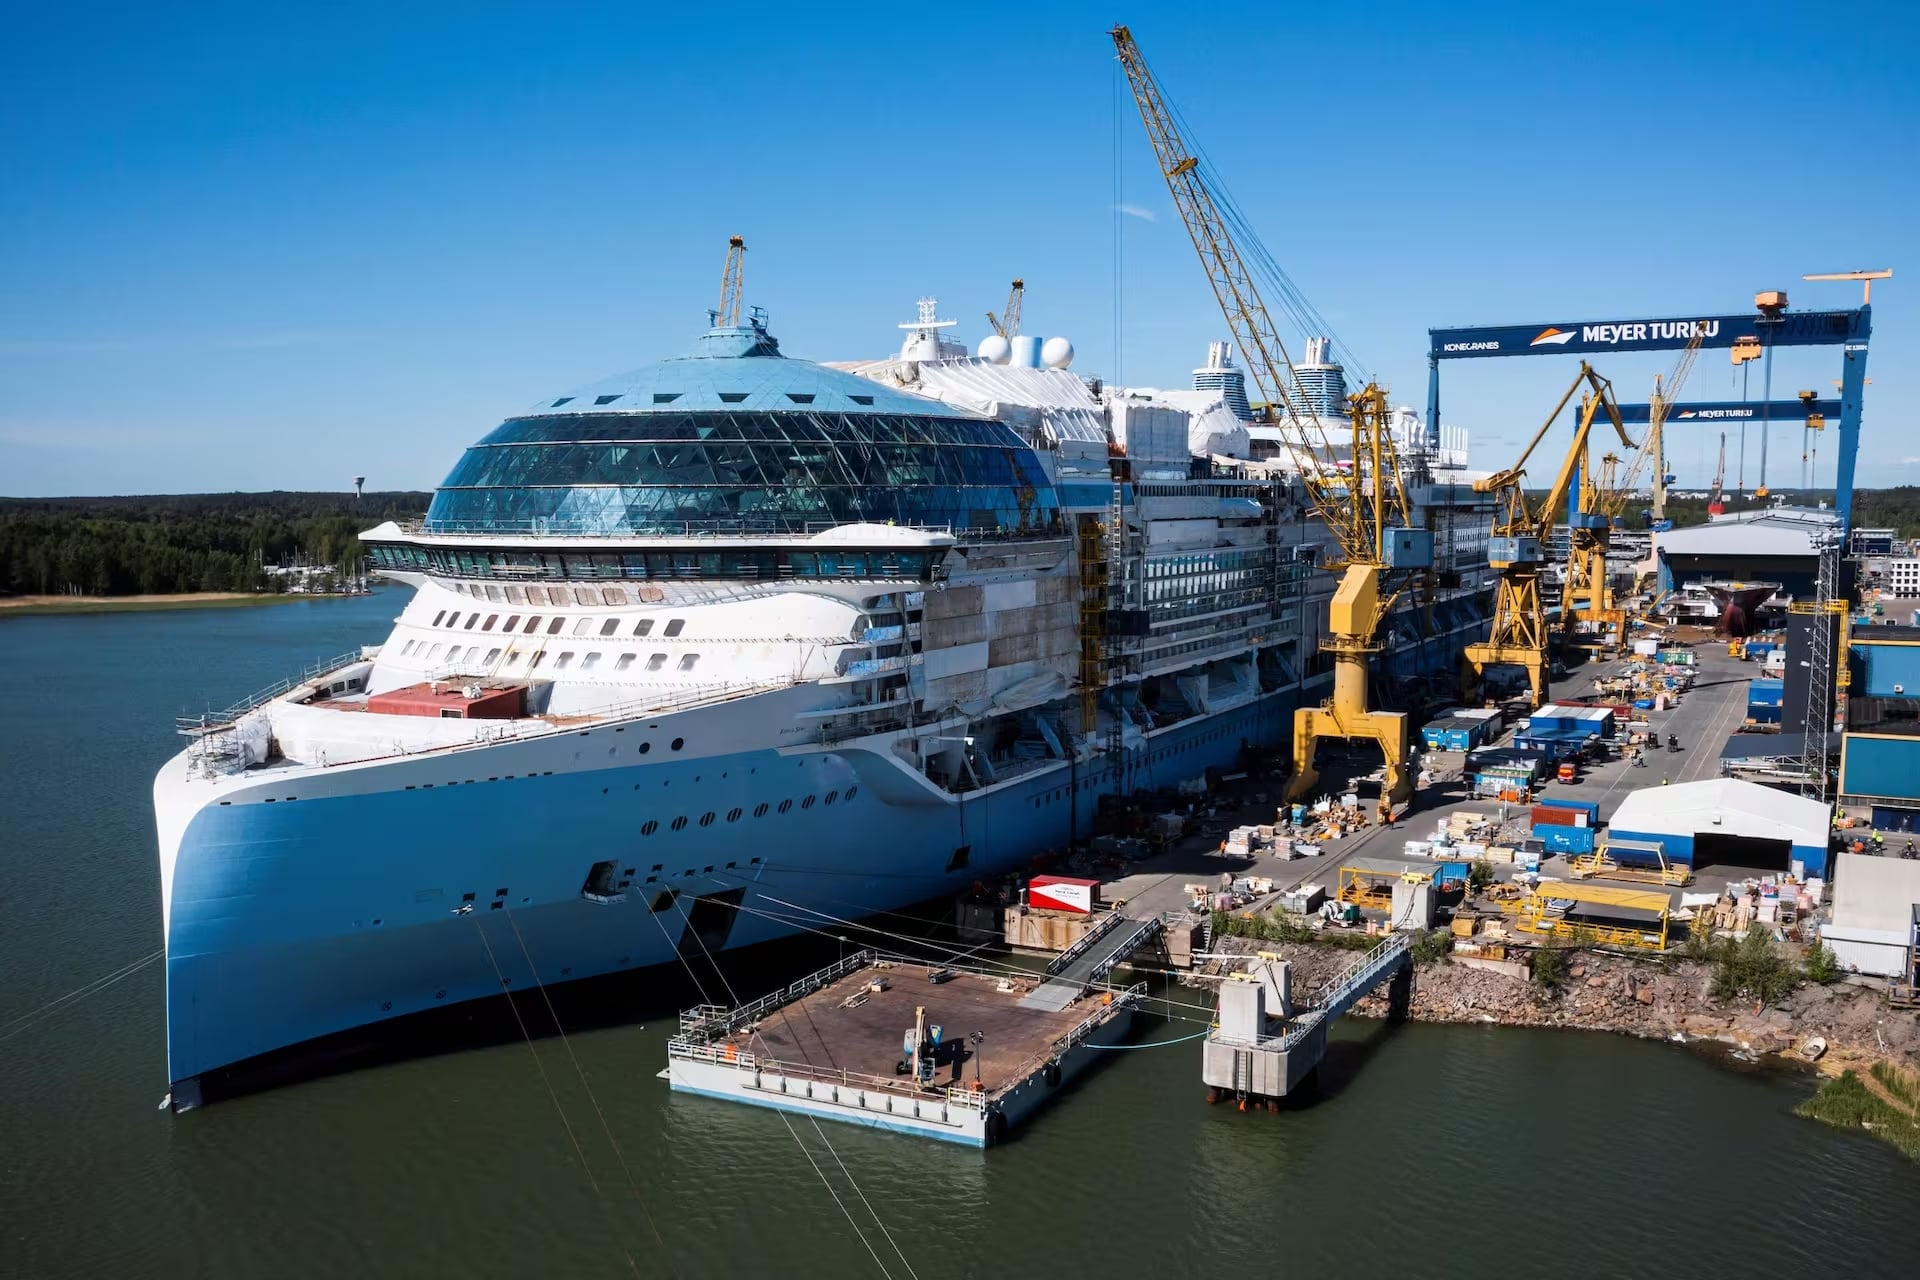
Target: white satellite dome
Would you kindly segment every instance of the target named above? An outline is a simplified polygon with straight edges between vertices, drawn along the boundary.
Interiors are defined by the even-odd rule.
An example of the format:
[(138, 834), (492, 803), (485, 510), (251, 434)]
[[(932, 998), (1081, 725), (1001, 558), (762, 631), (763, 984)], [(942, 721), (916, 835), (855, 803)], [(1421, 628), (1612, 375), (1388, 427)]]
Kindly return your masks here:
[(1044, 366), (1054, 369), (1065, 369), (1070, 366), (1075, 356), (1075, 350), (1068, 338), (1055, 336), (1046, 340), (1041, 349), (1041, 361)]
[(998, 334), (992, 334), (981, 341), (976, 348), (975, 356), (996, 365), (1004, 365), (1010, 360), (1011, 344), (1008, 339)]

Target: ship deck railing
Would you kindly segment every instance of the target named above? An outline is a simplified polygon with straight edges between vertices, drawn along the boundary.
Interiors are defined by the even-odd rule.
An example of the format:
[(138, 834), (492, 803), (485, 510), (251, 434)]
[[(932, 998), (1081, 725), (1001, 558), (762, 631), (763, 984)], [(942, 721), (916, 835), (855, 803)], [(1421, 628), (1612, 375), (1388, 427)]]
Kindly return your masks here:
[[(495, 521), (434, 521), (431, 528), (424, 520), (396, 521), (403, 534), (428, 537), (443, 536), (552, 540), (557, 541), (631, 542), (644, 545), (649, 540), (681, 539), (723, 541), (774, 538), (809, 538), (863, 522), (916, 532), (947, 535), (959, 541), (1012, 541), (1069, 536), (1066, 528), (1047, 525), (1036, 526), (956, 527), (951, 523), (891, 522), (877, 519), (868, 521), (767, 520), (745, 521), (695, 521), (655, 525), (636, 530), (613, 531), (582, 527), (558, 527), (543, 521), (505, 524)], [(545, 578), (557, 576), (529, 566), (516, 576)], [(462, 578), (472, 574), (451, 574)]]
[(177, 730), (181, 735), (194, 736), (229, 729), (245, 714), (303, 685), (317, 681), (342, 668), (367, 659), (366, 649), (358, 648), (310, 665), (297, 675), (287, 677), (251, 694), (219, 712), (208, 712), (198, 716), (176, 717)]

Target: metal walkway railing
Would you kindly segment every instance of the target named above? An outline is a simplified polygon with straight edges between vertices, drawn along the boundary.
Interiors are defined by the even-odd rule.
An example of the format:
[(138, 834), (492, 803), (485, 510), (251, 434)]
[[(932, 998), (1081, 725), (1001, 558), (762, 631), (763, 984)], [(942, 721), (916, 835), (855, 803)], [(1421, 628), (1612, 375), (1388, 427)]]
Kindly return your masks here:
[(1333, 978), (1309, 998), (1310, 1007), (1294, 1020), (1280, 1040), (1279, 1049), (1290, 1049), (1319, 1027), (1325, 1026), (1349, 1010), (1377, 986), (1411, 963), (1411, 933), (1397, 932), (1390, 935), (1348, 968)]

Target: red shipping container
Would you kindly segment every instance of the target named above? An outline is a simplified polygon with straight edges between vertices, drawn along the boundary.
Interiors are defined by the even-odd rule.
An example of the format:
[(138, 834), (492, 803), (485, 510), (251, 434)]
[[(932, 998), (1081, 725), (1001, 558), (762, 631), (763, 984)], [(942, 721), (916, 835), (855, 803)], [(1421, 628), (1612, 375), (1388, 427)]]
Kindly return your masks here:
[(1585, 815), (1579, 811), (1560, 807), (1543, 805), (1531, 808), (1531, 821), (1534, 826), (1549, 825), (1575, 826), (1584, 824), (1583, 820)]
[(1047, 875), (1033, 877), (1028, 884), (1028, 905), (1036, 909), (1069, 911), (1090, 915), (1099, 903), (1099, 884), (1097, 880)]

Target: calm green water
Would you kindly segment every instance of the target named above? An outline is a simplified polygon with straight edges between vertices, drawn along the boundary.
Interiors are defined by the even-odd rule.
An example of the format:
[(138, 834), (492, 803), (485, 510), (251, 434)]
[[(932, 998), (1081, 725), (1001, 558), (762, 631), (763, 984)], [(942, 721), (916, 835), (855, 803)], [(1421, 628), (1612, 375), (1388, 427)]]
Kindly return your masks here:
[[(1724, 1070), (1677, 1049), (1604, 1037), (1473, 1028), (1347, 1026), (1319, 1105), (1274, 1117), (1203, 1105), (1194, 1045), (1124, 1052), (1010, 1145), (983, 1155), (842, 1126), (787, 1125), (778, 1114), (671, 1096), (657, 1078), (671, 1010), (687, 995), (677, 974), (562, 1002), (561, 1021), (631, 1176), (624, 1173), (561, 1040), (538, 1042), (553, 1098), (526, 1044), (500, 1016), (475, 1018), (457, 1048), (321, 1078), (177, 1117), (155, 1109), (165, 1089), (162, 980), (156, 965), (0, 1043), (0, 1276), (754, 1276), (882, 1274), (799, 1148), (820, 1164), (894, 1277), (908, 1274), (840, 1169), (841, 1161), (920, 1277), (1134, 1275), (1633, 1276), (1910, 1276), (1920, 1269), (1920, 1169), (1871, 1141), (1793, 1118), (1804, 1081)], [(0, 668), (11, 676), (0, 724), (0, 1026), (159, 946), (158, 895), (148, 787), (173, 747), (171, 716), (225, 703), (310, 661), (383, 636), (399, 595), (230, 610), (0, 620)], [(756, 959), (734, 977), (744, 989), (816, 955)], [(555, 1097), (592, 1170), (583, 1175)], [(1192, 1030), (1176, 1023), (1147, 1033), (1166, 1039)]]

